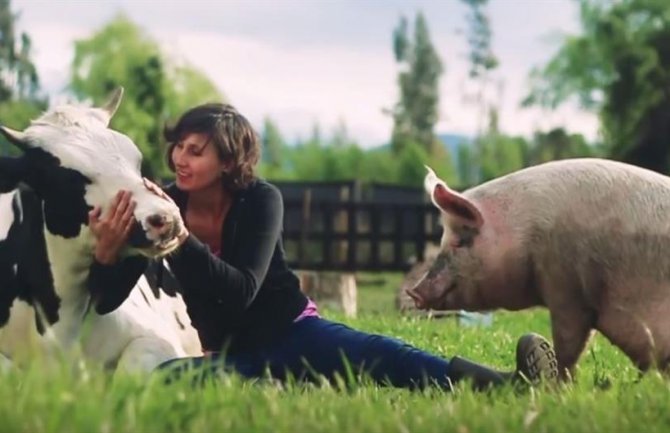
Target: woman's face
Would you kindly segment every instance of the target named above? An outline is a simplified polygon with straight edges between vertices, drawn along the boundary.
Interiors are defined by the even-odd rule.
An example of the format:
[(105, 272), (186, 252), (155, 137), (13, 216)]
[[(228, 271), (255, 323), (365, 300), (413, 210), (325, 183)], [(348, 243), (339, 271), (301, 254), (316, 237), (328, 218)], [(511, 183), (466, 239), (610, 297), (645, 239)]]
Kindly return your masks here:
[(201, 133), (190, 133), (174, 146), (172, 152), (171, 156), (176, 172), (176, 184), (179, 189), (190, 192), (197, 191), (208, 187), (220, 181), (226, 166), (219, 158), (217, 151), (209, 136)]

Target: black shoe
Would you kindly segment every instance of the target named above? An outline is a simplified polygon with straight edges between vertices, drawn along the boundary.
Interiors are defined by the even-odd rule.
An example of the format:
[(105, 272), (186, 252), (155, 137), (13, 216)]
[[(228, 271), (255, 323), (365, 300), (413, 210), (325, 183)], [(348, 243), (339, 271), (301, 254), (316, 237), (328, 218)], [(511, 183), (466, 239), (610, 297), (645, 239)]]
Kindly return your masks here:
[(450, 359), (449, 372), (449, 378), (452, 384), (462, 380), (470, 380), (474, 390), (480, 391), (508, 383), (537, 385), (543, 381), (548, 382), (557, 382), (558, 374), (558, 366), (554, 350), (548, 340), (537, 334), (530, 333), (523, 336), (518, 340), (516, 351), (516, 368), (514, 372), (504, 372), (496, 370), (457, 356)]
[(558, 365), (554, 349), (549, 341), (540, 335), (533, 333), (529, 333), (521, 337), (518, 341), (516, 351), (516, 376), (533, 385), (537, 385), (542, 382), (557, 382), (558, 378)]
[(449, 379), (453, 386), (457, 382), (464, 380), (469, 380), (472, 384), (472, 388), (477, 391), (482, 391), (503, 384), (508, 383), (512, 374), (508, 373), (504, 373), (476, 363), (461, 357), (455, 356), (450, 360), (449, 367)]

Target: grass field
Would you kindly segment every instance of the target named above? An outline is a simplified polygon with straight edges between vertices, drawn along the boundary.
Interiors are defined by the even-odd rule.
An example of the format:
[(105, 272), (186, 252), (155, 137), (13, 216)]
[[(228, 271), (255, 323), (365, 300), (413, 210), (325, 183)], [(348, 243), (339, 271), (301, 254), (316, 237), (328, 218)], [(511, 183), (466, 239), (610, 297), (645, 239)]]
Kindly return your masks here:
[[(281, 387), (273, 384), (244, 382), (236, 377), (226, 377), (217, 382), (194, 388), (188, 381), (164, 385), (156, 378), (113, 377), (91, 368), (35, 365), (24, 371), (3, 373), (0, 388), (0, 432), (261, 432), (508, 432), (626, 432), (630, 431), (663, 432), (670, 430), (670, 382), (655, 374), (648, 374), (640, 380), (629, 361), (599, 335), (591, 343), (580, 362), (577, 382), (558, 391), (538, 389), (520, 393), (509, 387), (486, 393), (475, 393), (462, 386), (451, 394), (433, 390), (418, 392), (378, 387), (364, 383), (345, 389), (289, 384)], [(502, 368), (513, 366), (513, 351), (518, 335), (531, 330), (549, 336), (548, 315), (541, 310), (518, 313), (496, 313), (492, 327), (461, 327), (452, 319), (423, 319), (402, 317), (393, 312), (393, 293), (400, 276), (388, 275), (380, 285), (378, 276), (362, 275), (361, 280), (358, 319), (345, 319), (336, 312), (325, 312), (328, 316), (365, 330), (387, 334), (445, 356), (460, 355)]]

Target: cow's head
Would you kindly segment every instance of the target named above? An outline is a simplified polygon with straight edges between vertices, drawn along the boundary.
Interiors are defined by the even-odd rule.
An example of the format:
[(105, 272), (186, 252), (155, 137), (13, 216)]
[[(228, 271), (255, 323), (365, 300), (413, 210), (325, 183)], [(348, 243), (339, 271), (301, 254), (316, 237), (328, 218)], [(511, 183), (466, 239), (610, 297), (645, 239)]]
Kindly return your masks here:
[(106, 105), (99, 108), (75, 105), (61, 105), (46, 112), (23, 131), (15, 131), (3, 126), (0, 130), (7, 139), (22, 150), (23, 154), (19, 158), (0, 157), (0, 192), (12, 190), (20, 183), (25, 183), (34, 190), (43, 201), (45, 223), (50, 233), (67, 238), (77, 237), (88, 221), (88, 211), (95, 206), (100, 206), (104, 214), (120, 189), (131, 191), (137, 204), (134, 213), (137, 224), (131, 236), (130, 247), (148, 256), (159, 256), (171, 252), (177, 245), (176, 235), (183, 229), (183, 222), (176, 206), (146, 186), (140, 173), (141, 153), (131, 139), (124, 135), (107, 127), (121, 100), (123, 89), (119, 88), (114, 93)]

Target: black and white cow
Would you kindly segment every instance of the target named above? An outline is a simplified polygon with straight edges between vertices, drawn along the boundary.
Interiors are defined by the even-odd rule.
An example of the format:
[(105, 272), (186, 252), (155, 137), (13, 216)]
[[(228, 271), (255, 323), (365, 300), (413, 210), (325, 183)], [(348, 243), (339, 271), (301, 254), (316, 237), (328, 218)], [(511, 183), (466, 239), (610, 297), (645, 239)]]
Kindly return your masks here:
[(0, 361), (19, 361), (39, 353), (65, 352), (82, 354), (88, 359), (127, 371), (146, 371), (173, 357), (200, 354), (200, 344), (179, 294), (158, 292), (143, 275), (121, 305), (107, 314), (97, 314), (88, 284), (88, 274), (92, 264), (95, 239), (88, 227), (88, 211), (99, 205), (105, 213), (119, 189), (130, 190), (137, 205), (134, 211), (136, 222), (129, 246), (121, 258), (131, 264), (141, 255), (154, 258), (162, 257), (177, 248), (177, 235), (183, 228), (183, 223), (176, 205), (148, 189), (140, 173), (141, 155), (134, 143), (126, 136), (107, 127), (120, 102), (123, 91), (118, 89), (105, 107), (97, 108), (75, 105), (62, 105), (46, 112), (21, 133), (1, 126), (0, 131), (23, 152), (19, 157), (0, 157)]

